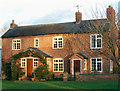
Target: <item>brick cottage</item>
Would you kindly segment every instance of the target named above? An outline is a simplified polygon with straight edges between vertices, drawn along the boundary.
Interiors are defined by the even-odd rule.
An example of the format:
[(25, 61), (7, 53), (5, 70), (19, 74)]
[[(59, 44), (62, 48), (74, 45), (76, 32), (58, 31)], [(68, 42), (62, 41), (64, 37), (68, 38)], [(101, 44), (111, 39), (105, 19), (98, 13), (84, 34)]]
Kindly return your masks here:
[[(36, 25), (26, 26), (18, 26), (18, 25), (14, 23), (14, 19), (10, 25), (10, 29), (2, 36), (2, 59), (4, 59), (4, 62), (10, 62), (10, 57), (21, 52), (26, 52), (24, 51), (31, 50), (37, 52), (44, 56), (49, 66), (49, 70), (53, 72), (56, 76), (58, 76), (62, 74), (64, 75), (66, 73), (71, 74), (74, 76), (76, 74), (91, 74), (95, 71), (99, 72), (101, 74), (106, 74), (113, 73), (113, 65), (114, 63), (110, 55), (111, 54), (109, 50), (106, 45), (105, 46), (107, 40), (106, 39), (102, 37), (102, 31), (107, 35), (109, 31), (109, 33), (113, 33), (113, 34), (117, 39), (118, 37), (118, 30), (115, 24), (115, 11), (110, 5), (107, 9), (107, 18), (103, 19), (87, 20), (82, 20), (82, 13), (78, 12), (75, 13), (76, 17), (76, 21), (74, 22), (63, 23), (51, 24)], [(38, 60), (40, 59), (37, 57), (30, 56), (26, 57), (22, 57), (17, 60), (21, 63), (21, 67), (24, 68), (25, 76), (26, 77), (30, 75), (41, 63)], [(113, 29), (116, 31), (111, 30), (109, 25), (112, 21), (112, 26), (116, 27)], [(118, 55), (118, 50), (116, 46), (115, 50), (115, 54)]]

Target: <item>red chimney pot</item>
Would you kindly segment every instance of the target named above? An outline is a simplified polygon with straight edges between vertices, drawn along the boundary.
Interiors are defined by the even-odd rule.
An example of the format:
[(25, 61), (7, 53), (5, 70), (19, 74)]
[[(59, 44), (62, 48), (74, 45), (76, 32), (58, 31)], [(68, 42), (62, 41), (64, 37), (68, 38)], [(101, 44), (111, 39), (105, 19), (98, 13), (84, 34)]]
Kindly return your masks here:
[(14, 24), (14, 20), (12, 20), (13, 25)]
[(109, 5), (109, 8), (111, 8), (111, 5)]

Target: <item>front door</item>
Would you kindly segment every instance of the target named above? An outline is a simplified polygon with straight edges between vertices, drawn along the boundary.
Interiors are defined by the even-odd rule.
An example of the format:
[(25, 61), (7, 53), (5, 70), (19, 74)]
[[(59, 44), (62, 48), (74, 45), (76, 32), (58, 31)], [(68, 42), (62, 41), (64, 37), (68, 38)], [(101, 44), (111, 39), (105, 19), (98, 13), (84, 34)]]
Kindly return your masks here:
[(76, 72), (80, 72), (80, 60), (74, 60), (74, 70), (75, 74)]
[(27, 77), (32, 76), (33, 64), (33, 59), (27, 59)]

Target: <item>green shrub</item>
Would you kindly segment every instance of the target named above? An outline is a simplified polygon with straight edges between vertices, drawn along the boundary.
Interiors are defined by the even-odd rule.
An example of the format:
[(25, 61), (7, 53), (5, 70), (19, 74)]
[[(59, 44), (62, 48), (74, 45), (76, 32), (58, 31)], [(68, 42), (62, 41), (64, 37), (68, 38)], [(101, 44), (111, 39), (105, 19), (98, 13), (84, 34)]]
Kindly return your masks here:
[(33, 72), (31, 77), (34, 78), (34, 74)]
[(47, 80), (53, 80), (54, 78), (54, 73), (50, 71), (49, 70), (49, 74), (47, 74), (46, 78), (47, 76)]
[(118, 71), (118, 67), (114, 67), (113, 69), (113, 73), (116, 74), (120, 74), (119, 69)]
[(63, 77), (55, 77), (54, 80), (57, 81), (63, 81)]
[(47, 66), (48, 65), (42, 64), (44, 65), (40, 65), (35, 71), (35, 74), (38, 80), (43, 79), (48, 79), (49, 77), (50, 72), (48, 71)]
[(19, 63), (17, 66), (16, 63), (13, 59), (10, 63), (5, 63), (3, 60), (2, 65), (2, 70), (4, 71), (3, 75), (4, 73), (6, 77), (5, 79), (10, 80), (18, 80), (18, 77), (21, 77), (23, 75), (22, 68), (21, 69)]
[(74, 76), (73, 78), (71, 74), (68, 74), (67, 76), (67, 80), (70, 81), (74, 81)]
[(3, 60), (2, 62), (2, 70), (4, 71), (3, 74), (5, 74), (6, 78), (4, 79), (8, 80), (11, 80), (11, 63), (5, 63)]
[(18, 78), (23, 76), (24, 74), (25, 76), (25, 72), (20, 72), (18, 76)]
[(16, 66), (16, 61), (12, 60), (11, 63), (11, 80), (18, 80), (18, 78), (23, 76), (24, 74), (22, 70), (24, 68), (21, 68), (19, 62)]

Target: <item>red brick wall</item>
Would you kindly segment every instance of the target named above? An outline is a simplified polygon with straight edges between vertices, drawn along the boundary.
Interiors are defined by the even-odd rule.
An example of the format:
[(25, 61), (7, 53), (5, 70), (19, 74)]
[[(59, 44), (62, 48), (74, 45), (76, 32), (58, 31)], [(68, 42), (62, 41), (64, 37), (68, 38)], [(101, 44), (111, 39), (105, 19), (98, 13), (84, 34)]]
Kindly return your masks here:
[[(89, 58), (87, 61), (87, 69), (85, 72), (82, 68), (82, 73), (90, 73), (90, 58), (93, 57), (102, 57), (103, 59), (103, 73), (109, 73), (109, 63), (108, 56), (105, 56), (109, 54), (108, 53), (107, 50), (104, 45), (103, 47), (102, 49), (90, 49), (90, 34), (92, 33), (81, 33), (79, 34), (55, 34), (47, 35), (31, 36), (17, 37), (7, 38), (3, 38), (2, 41), (2, 59), (6, 60), (4, 61), (8, 61), (8, 60), (11, 56), (16, 54), (25, 50), (29, 47), (34, 47), (34, 38), (39, 38), (39, 46), (38, 48), (49, 54), (53, 56), (53, 59), (56, 58), (63, 58), (64, 60), (64, 71), (67, 72), (69, 71), (69, 67), (68, 60), (73, 61), (69, 59), (69, 55), (73, 54), (71, 53), (81, 52), (90, 57)], [(53, 37), (57, 37), (55, 36), (63, 36), (63, 49), (53, 49), (52, 46), (53, 41)], [(12, 50), (12, 39), (21, 39), (21, 50)], [(51, 59), (51, 64), (53, 64), (53, 60)], [(80, 61), (82, 62), (81, 64), (83, 65), (83, 59)], [(72, 64), (70, 64), (70, 67), (72, 67)], [(104, 44), (104, 40), (103, 39), (103, 44)], [(105, 53), (105, 48), (106, 50), (106, 54)], [(51, 66), (51, 70), (53, 70), (52, 68)], [(56, 74), (58, 74), (57, 72)]]
[(120, 75), (116, 74), (112, 74), (100, 75), (101, 74), (97, 75), (93, 74), (94, 75), (91, 74), (89, 75), (77, 75), (76, 77), (76, 81), (106, 81), (104, 80), (109, 81), (114, 80), (119, 81), (120, 79)]

